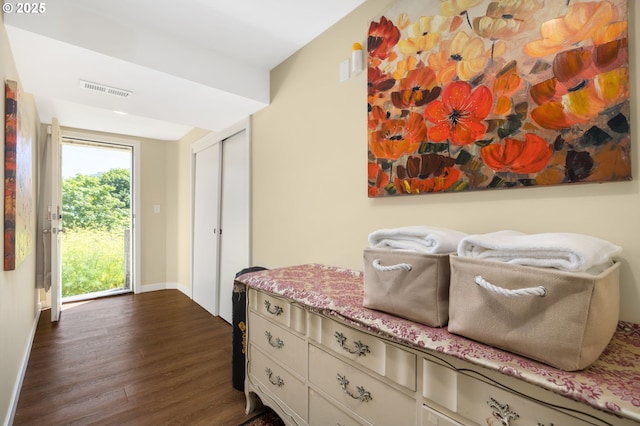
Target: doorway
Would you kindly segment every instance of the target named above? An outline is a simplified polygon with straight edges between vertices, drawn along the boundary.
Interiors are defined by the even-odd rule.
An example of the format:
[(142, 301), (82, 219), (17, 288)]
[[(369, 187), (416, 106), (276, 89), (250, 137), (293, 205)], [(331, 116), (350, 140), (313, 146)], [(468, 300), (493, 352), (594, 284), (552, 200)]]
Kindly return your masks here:
[(90, 141), (63, 137), (61, 145), (62, 203), (62, 220), (64, 232), (61, 242), (61, 271), (62, 303), (132, 292), (133, 248), (133, 182), (134, 146)]

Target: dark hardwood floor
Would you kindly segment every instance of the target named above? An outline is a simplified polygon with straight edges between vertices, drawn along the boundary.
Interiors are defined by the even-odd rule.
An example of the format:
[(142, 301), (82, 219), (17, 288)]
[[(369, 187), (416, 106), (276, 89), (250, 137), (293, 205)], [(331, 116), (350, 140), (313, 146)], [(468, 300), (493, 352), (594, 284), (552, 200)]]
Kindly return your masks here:
[(178, 290), (166, 290), (132, 295), (124, 295), (64, 305), (60, 322), (52, 325), (48, 311), (43, 312), (39, 321), (13, 425), (237, 425), (253, 416), (244, 414), (245, 404), (244, 394), (234, 389), (231, 383), (231, 326), (219, 317), (214, 317)]

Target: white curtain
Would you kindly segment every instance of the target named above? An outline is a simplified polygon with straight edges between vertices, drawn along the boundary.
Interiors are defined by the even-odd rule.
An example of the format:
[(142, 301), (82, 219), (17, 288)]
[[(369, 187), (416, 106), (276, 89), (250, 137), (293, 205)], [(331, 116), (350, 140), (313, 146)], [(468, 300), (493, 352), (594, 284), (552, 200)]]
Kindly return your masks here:
[(48, 214), (48, 208), (51, 204), (51, 179), (50, 160), (51, 132), (49, 129), (44, 137), (40, 138), (37, 151), (37, 174), (36, 217), (36, 288), (41, 288), (47, 291), (51, 288), (51, 261), (50, 257), (51, 231), (51, 224)]

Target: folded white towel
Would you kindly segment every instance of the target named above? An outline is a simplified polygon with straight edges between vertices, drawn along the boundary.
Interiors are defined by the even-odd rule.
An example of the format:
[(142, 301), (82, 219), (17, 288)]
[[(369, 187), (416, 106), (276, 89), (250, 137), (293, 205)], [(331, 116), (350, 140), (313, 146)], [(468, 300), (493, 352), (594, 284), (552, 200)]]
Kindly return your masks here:
[(612, 258), (622, 253), (622, 248), (605, 240), (583, 234), (565, 233), (554, 233), (526, 234), (515, 231), (506, 230), (486, 234), (470, 235), (461, 240), (457, 251), (459, 256), (472, 257), (529, 266), (549, 267), (572, 272), (579, 272), (600, 273), (612, 263)]
[(411, 251), (420, 253), (439, 254), (455, 252), (461, 239), (468, 235), (458, 231), (443, 228), (422, 226), (411, 226), (388, 229), (381, 229), (373, 232), (368, 236), (369, 248), (376, 248)]

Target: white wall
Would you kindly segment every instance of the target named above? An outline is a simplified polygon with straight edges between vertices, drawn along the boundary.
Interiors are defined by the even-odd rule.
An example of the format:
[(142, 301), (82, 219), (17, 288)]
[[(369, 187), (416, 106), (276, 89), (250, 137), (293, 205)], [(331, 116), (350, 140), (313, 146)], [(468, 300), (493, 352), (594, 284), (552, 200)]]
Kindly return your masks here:
[[(0, 419), (3, 423), (8, 421), (12, 411), (21, 373), (26, 364), (28, 353), (37, 315), (37, 307), (38, 293), (35, 289), (35, 245), (33, 254), (29, 255), (14, 271), (0, 271)], [(3, 22), (0, 28), (0, 79), (2, 87), (1, 93), (4, 100), (4, 80), (8, 79), (20, 82), (9, 46)], [(35, 157), (39, 134), (39, 121), (33, 98), (25, 93), (22, 98), (25, 115), (31, 121), (28, 126), (33, 130), (32, 151)], [(35, 241), (35, 201), (34, 199), (31, 225)], [(4, 124), (5, 104), (2, 100), (0, 107), (0, 115)], [(4, 129), (0, 133), (0, 146), (4, 148)], [(4, 161), (0, 161), (0, 176), (4, 176)], [(4, 212), (4, 196), (0, 200), (0, 212)], [(32, 182), (36, 182), (35, 166)]]
[[(564, 231), (591, 234), (623, 246), (621, 277), (621, 319), (640, 322), (640, 190), (637, 178), (640, 159), (636, 127), (640, 121), (637, 106), (640, 77), (637, 73), (637, 55), (630, 54), (632, 85), (631, 99), (633, 181), (613, 183), (546, 187), (450, 194), (435, 194), (374, 199), (367, 198), (367, 109), (366, 71), (344, 83), (338, 83), (338, 64), (349, 56), (352, 43), (359, 42), (365, 45), (368, 25), (391, 2), (387, 0), (368, 0), (351, 14), (272, 71), (272, 104), (252, 117), (253, 260), (256, 265), (275, 267), (314, 262), (362, 269), (362, 250), (366, 246), (368, 233), (380, 228), (423, 224), (447, 227), (471, 233), (481, 233), (504, 229), (513, 229), (531, 233)], [(638, 36), (635, 27), (630, 25), (630, 50), (638, 53)], [(630, 2), (629, 22), (640, 22), (640, 13), (635, 2)]]

